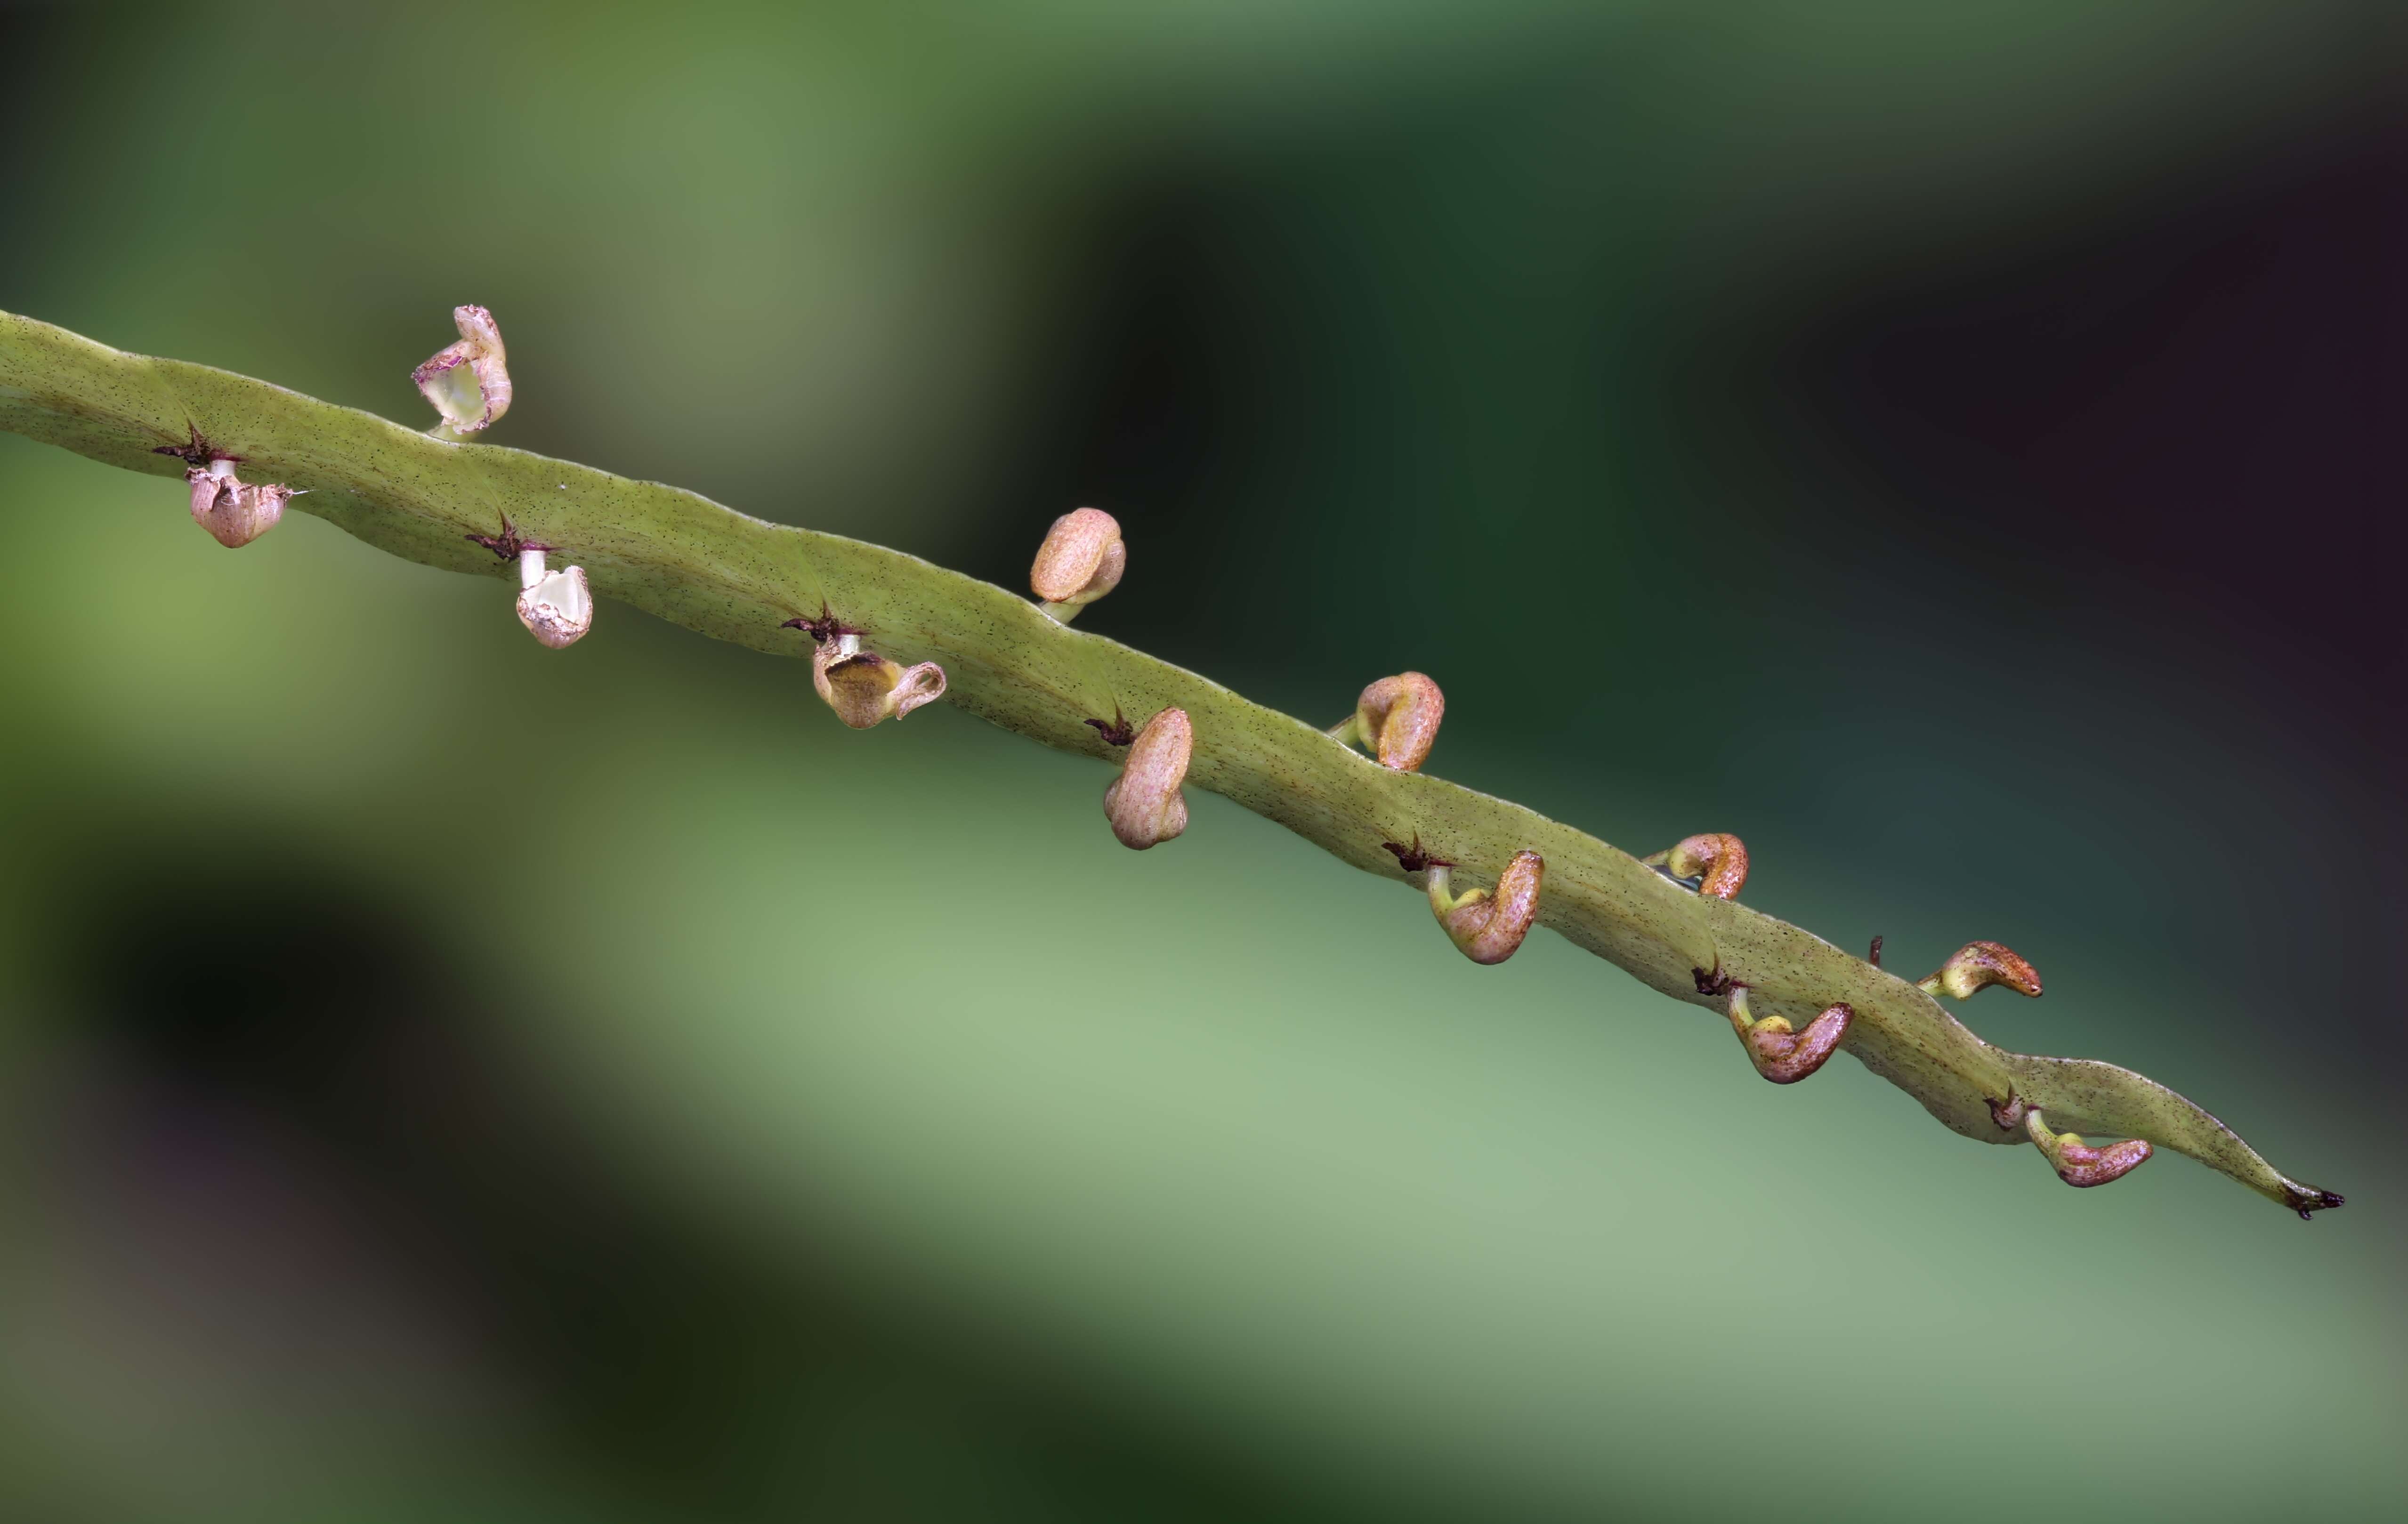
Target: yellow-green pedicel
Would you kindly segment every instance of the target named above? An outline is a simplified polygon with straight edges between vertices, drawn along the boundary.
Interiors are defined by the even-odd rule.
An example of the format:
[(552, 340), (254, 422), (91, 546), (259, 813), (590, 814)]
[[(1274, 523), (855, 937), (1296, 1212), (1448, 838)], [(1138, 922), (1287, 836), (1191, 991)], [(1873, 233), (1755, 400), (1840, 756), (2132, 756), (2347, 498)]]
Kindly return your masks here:
[[(1002, 727), (1065, 751), (1109, 759), (1116, 750), (1094, 726), (1091, 694), (1109, 693), (1134, 715), (1181, 709), (1193, 724), (1189, 780), (1283, 825), (1351, 865), (1395, 880), (1405, 876), (1389, 844), (1417, 841), (1457, 863), (1505, 865), (1526, 850), (1544, 858), (1545, 886), (1532, 917), (1667, 995), (1727, 1018), (1727, 990), (1707, 993), (1708, 973), (1746, 987), (1754, 1014), (1800, 1024), (1842, 1003), (1853, 1015), (1840, 1046), (1966, 1138), (2021, 1147), (2033, 1135), (1999, 1118), (2044, 1111), (2050, 1128), (2146, 1141), (2194, 1157), (2297, 1212), (2340, 1204), (2340, 1197), (2288, 1180), (2214, 1117), (2167, 1088), (2110, 1063), (2015, 1054), (1979, 1039), (1921, 989), (1809, 933), (1727, 899), (1698, 893), (1601, 841), (1522, 807), (1418, 772), (1374, 765), (1325, 732), (1247, 701), (1209, 679), (1059, 622), (1029, 600), (891, 549), (752, 519), (691, 493), (499, 447), (451, 441), (208, 366), (122, 353), (39, 321), (0, 314), (0, 426), (124, 468), (179, 479), (162, 488), (162, 514), (187, 512), (186, 469), (237, 456), (251, 478), (310, 491), (291, 504), (390, 552), (437, 567), (493, 577), (505, 569), (465, 539), (507, 514), (532, 536), (574, 549), (594, 591), (710, 635), (779, 655), (804, 654), (782, 623), (831, 610), (893, 661), (941, 663), (951, 702)], [(908, 667), (867, 706), (882, 711)]]

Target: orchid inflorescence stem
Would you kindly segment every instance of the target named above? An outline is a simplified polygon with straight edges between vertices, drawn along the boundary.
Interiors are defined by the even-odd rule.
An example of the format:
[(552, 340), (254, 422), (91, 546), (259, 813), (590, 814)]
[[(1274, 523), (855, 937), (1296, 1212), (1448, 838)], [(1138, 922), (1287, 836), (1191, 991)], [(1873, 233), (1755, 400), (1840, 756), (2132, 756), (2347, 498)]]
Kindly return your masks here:
[[(864, 730), (940, 699), (1046, 746), (1118, 762), (1104, 807), (1113, 836), (1140, 850), (1177, 839), (1190, 823), (1183, 787), (1194, 782), (1282, 824), (1351, 865), (1421, 887), (1448, 938), (1476, 964), (1502, 963), (1543, 923), (1663, 993), (1721, 1013), (1764, 1078), (1789, 1085), (1845, 1050), (1967, 1139), (2037, 1148), (2067, 1183), (2089, 1188), (2122, 1177), (2160, 1146), (2192, 1156), (2304, 1216), (2342, 1198), (2286, 1177), (2210, 1113), (2142, 1075), (2096, 1061), (2021, 1054), (1985, 1042), (1940, 1006), (1998, 983), (2035, 997), (2042, 986), (2030, 963), (1998, 943), (1969, 943), (1919, 986), (1739, 902), (1750, 861), (1732, 833), (1694, 834), (1642, 862), (1555, 820), (1421, 772), (1437, 741), (1446, 701), (1430, 676), (1408, 671), (1368, 684), (1346, 720), (1325, 732), (1255, 705), (1204, 678), (1066, 622), (1125, 578), (1130, 558), (1119, 520), (1086, 507), (1055, 520), (1031, 568), (1032, 601), (878, 546), (747, 518), (688, 492), (478, 442), (513, 400), (498, 326), (489, 309), (465, 305), (452, 314), (461, 337), (412, 373), (442, 420), (423, 433), (209, 367), (119, 352), (37, 321), (0, 313), (0, 426), (128, 469), (185, 475), (192, 516), (224, 545), (247, 545), (294, 504), (384, 550), (452, 571), (481, 569), (472, 540), (516, 573), (519, 617), (546, 646), (567, 646), (590, 631), (596, 591), (722, 639), (810, 661), (813, 689), (846, 725)], [(577, 564), (552, 567), (562, 545), (577, 547)], [(2085, 1134), (2123, 1138), (2093, 1148)]]

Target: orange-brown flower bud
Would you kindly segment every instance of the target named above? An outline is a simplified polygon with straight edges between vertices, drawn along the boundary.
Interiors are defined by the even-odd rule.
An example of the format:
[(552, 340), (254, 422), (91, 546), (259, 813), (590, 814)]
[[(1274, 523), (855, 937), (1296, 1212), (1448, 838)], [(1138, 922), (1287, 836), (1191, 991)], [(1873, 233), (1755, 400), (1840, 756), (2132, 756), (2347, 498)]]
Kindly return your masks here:
[(1168, 708), (1157, 713), (1141, 728), (1129, 747), (1121, 775), (1104, 794), (1105, 812), (1116, 837), (1129, 848), (1142, 850), (1177, 837), (1186, 829), (1189, 813), (1181, 790), (1192, 756), (1193, 734), (1189, 718), (1182, 708)]
[(1475, 888), (1459, 896), (1451, 894), (1450, 863), (1431, 862), (1426, 869), (1426, 889), (1432, 911), (1451, 940), (1474, 962), (1485, 965), (1502, 962), (1518, 949), (1534, 921), (1543, 881), (1545, 861), (1537, 851), (1526, 849), (1517, 852), (1499, 877), (1496, 891)]
[(1362, 747), (1385, 767), (1403, 772), (1417, 771), (1431, 752), (1444, 714), (1444, 697), (1435, 680), (1419, 672), (1408, 672), (1377, 680), (1361, 691), (1355, 713), (1330, 732), (1340, 739)]
[(2128, 1139), (2100, 1148), (2087, 1147), (2079, 1133), (2053, 1133), (2039, 1108), (2028, 1109), (2024, 1119), (2029, 1137), (2066, 1184), (2079, 1188), (2096, 1187), (2116, 1180), (2150, 1159), (2154, 1147), (2145, 1140)]
[(465, 305), (454, 308), (453, 317), (461, 339), (435, 354), (413, 370), (411, 378), (452, 431), (465, 435), (483, 429), (506, 413), (513, 395), (502, 340), (492, 314), (481, 306)]
[(1957, 1000), (1968, 999), (1982, 989), (1994, 985), (2005, 986), (2028, 998), (2042, 994), (2042, 979), (2029, 962), (2003, 945), (1980, 940), (1966, 945), (1948, 959), (1939, 970), (1919, 983), (1918, 988), (1935, 996), (1944, 993)]
[(873, 651), (862, 649), (858, 634), (845, 633), (820, 643), (813, 654), (813, 681), (819, 694), (849, 728), (867, 729), (890, 717), (899, 719), (919, 706), (942, 696), (946, 686), (945, 673), (936, 662), (924, 662), (907, 668)]
[(1776, 1015), (1751, 1018), (1745, 984), (1732, 984), (1729, 990), (1728, 1017), (1754, 1066), (1767, 1080), (1778, 1084), (1793, 1084), (1815, 1073), (1839, 1047), (1855, 1018), (1853, 1008), (1845, 1003), (1830, 1004), (1811, 1022), (1802, 1033), (1795, 1032), (1787, 1019)]
[(1031, 587), (1057, 620), (1067, 620), (1077, 609), (1108, 594), (1120, 582), (1126, 566), (1126, 550), (1117, 520), (1110, 514), (1092, 507), (1082, 507), (1054, 520), (1032, 564)]
[(1703, 896), (1727, 900), (1736, 899), (1748, 876), (1749, 859), (1745, 846), (1736, 834), (1724, 833), (1693, 834), (1668, 849), (1641, 860), (1647, 865), (1663, 869), (1670, 877), (1684, 881), (1696, 880), (1696, 890)]

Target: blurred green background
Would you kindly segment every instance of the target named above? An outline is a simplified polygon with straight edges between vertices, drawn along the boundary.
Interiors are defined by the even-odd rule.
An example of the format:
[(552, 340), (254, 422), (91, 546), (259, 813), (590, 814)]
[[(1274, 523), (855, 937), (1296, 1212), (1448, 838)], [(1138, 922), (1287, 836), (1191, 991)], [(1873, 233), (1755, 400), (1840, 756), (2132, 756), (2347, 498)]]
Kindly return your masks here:
[(0, 304), (124, 348), (204, 361), (416, 422), (408, 375), (467, 300), (499, 315), (519, 393), (494, 440), (690, 486), (752, 513), (875, 539), (1015, 587), (1052, 517), (1094, 502), (1127, 526), (1131, 577), (1082, 622), (1323, 721), (1381, 673), (1426, 669), (1450, 696), (1435, 770), (1646, 852), (1699, 829), (1746, 837), (1753, 904), (1916, 973), (1974, 936), (2025, 951), (2051, 993), (1966, 1013), (2009, 1047), (2122, 1061), (2200, 1099), (2292, 1174), (2351, 1197), (2312, 1226), (2172, 1154), (2108, 1191), (2066, 1191), (2030, 1152), (1968, 1145), (1851, 1062), (1791, 1091), (1756, 1082), (1723, 1028), (1548, 936), (1495, 970), (1455, 957), (1412, 898), (1207, 795), (1175, 847), (1131, 855), (1103, 829), (1098, 764), (1043, 752), (943, 706), (855, 735), (812, 700), (805, 671), (606, 607), (566, 656), (526, 639), (498, 586), (387, 560), (307, 516), (232, 557), (186, 522), (182, 490), (0, 435), (0, 1514), (47, 1519), (1461, 1518), (2370, 1518), (2408, 1509), (2397, 1080), (2402, 645), (2391, 605), (2401, 339), (2399, 7), (2323, 3), (1606, 4), (1059, 0), (1005, 7), (10, 8)]

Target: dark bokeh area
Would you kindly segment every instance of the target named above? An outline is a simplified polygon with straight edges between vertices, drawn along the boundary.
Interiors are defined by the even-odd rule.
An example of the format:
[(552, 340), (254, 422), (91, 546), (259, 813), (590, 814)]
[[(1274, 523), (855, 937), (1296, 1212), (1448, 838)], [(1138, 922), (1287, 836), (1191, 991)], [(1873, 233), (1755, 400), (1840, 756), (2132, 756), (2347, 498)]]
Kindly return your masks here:
[(1850, 1063), (1793, 1090), (1757, 1085), (1721, 1030), (1552, 937), (1487, 970), (1455, 959), (1412, 901), (1207, 796), (1179, 843), (1126, 854), (1096, 818), (1105, 774), (935, 707), (858, 735), (819, 708), (805, 672), (606, 606), (574, 650), (537, 649), (487, 583), (394, 563), (304, 515), (232, 557), (186, 522), (181, 491), (1, 436), (0, 706), (0, 1515), (60, 1519), (1461, 1518), (2383, 1517), (2408, 1504), (2394, 1045), (2403, 644), (2392, 615), (2408, 36), (2381, 4), (1047, 4), (666, 12), (558, 7), (8, 8), (0, 307), (417, 421), (408, 374), (474, 300), (503, 323), (519, 395), (494, 441), (692, 487), (749, 512), (878, 540), (1015, 588), (1050, 518), (1093, 502), (1127, 526), (1132, 571), (1086, 625), (1320, 720), (1376, 675), (1417, 667), (1449, 695), (1435, 771), (1645, 852), (1700, 829), (1746, 837), (1752, 904), (1918, 970), (1976, 936), (2031, 955), (2048, 997), (1980, 996), (1965, 1019), (2008, 1047), (2124, 1061), (2200, 1100), (2293, 1175), (2350, 1196), (2310, 1226), (2171, 1154), (2105, 1191), (2064, 1191), (2029, 1150), (1977, 1148)]

